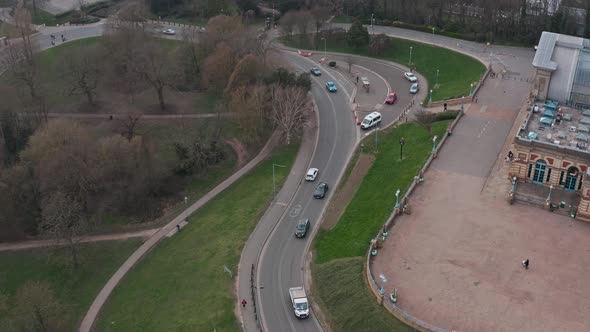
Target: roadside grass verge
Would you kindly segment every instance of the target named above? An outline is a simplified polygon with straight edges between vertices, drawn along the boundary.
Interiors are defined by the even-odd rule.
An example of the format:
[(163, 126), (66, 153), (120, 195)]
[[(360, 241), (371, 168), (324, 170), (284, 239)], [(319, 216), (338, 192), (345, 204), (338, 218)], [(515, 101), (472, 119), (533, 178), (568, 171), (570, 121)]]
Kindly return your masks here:
[[(387, 129), (378, 134), (380, 138), (376, 148), (373, 139), (369, 138), (364, 141), (366, 151), (374, 151), (376, 159), (336, 226), (330, 230), (321, 229), (316, 240), (316, 263), (322, 263), (341, 258), (362, 256), (366, 253), (370, 241), (389, 216), (395, 204), (395, 193), (396, 189), (401, 189), (401, 197), (432, 151), (432, 136), (437, 135), (440, 139), (447, 129), (447, 121), (433, 124), (431, 134), (424, 128), (414, 123), (403, 124), (397, 127)], [(399, 140), (403, 136), (405, 140), (403, 155), (403, 160), (400, 161), (400, 149)]]
[[(408, 40), (389, 37), (392, 45), (383, 52), (378, 58), (408, 66), (410, 61), (410, 47), (412, 47), (412, 66), (416, 66), (416, 71), (423, 75), (428, 80), (428, 89), (433, 89), (432, 100), (435, 101), (468, 96), (470, 91), (470, 84), (479, 80), (481, 75), (486, 72), (485, 66), (475, 59), (465, 55), (443, 48)], [(356, 49), (349, 47), (343, 38), (328, 38), (326, 45), (327, 51), (346, 53), (368, 56), (368, 46)], [(300, 35), (283, 37), (279, 39), (284, 45), (304, 50), (323, 48), (323, 42), (315, 42), (316, 48), (308, 35), (304, 38)], [(438, 85), (436, 85), (437, 77), (437, 70), (439, 70), (438, 79)], [(425, 89), (426, 85), (421, 87)]]
[(381, 307), (376, 301), (364, 279), (364, 271), (365, 257), (356, 257), (336, 260), (321, 264), (315, 264), (313, 268), (313, 277), (314, 299), (318, 301), (333, 331), (351, 332), (362, 331), (415, 331), (411, 327), (407, 326)]
[[(12, 297), (21, 286), (30, 281), (45, 281), (49, 283), (57, 298), (60, 303), (63, 314), (59, 319), (65, 323), (64, 328), (67, 332), (77, 330), (77, 325), (95, 297), (108, 279), (133, 251), (142, 244), (142, 239), (130, 239), (122, 241), (109, 241), (81, 244), (79, 248), (79, 253), (81, 257), (81, 265), (75, 270), (70, 263), (70, 254), (67, 248), (52, 249), (48, 248), (0, 252), (0, 293)], [(10, 309), (13, 305), (14, 299), (8, 301), (8, 316), (0, 317), (0, 321), (7, 322), (15, 318), (13, 313)], [(4, 325), (0, 322), (0, 328)]]
[(298, 150), (298, 143), (278, 149), (267, 159), (189, 218), (189, 223), (179, 234), (165, 240), (136, 266), (116, 289), (104, 308), (97, 326), (99, 331), (172, 331), (176, 330), (197, 331), (237, 331), (241, 327), (234, 314), (235, 299), (232, 290), (235, 281), (224, 271), (224, 264), (236, 274), (242, 247), (272, 198), (272, 163), (280, 163), (289, 167), (277, 169), (275, 175), (278, 183), (282, 183), (289, 172)]

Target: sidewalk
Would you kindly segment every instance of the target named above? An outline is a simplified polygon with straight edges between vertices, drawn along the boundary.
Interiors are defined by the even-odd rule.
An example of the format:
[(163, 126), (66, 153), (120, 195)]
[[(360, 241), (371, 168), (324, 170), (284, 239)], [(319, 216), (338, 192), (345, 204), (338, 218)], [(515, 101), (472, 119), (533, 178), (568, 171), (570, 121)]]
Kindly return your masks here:
[(184, 211), (169, 223), (163, 227), (158, 231), (133, 253), (113, 275), (108, 281), (94, 300), (80, 325), (79, 331), (83, 332), (87, 332), (91, 331), (94, 323), (102, 307), (116, 286), (123, 278), (144, 255), (153, 248), (172, 230), (179, 225), (200, 208), (247, 173), (270, 154), (277, 142), (279, 136), (276, 131), (263, 148), (255, 158), (242, 168), (210, 191)]
[[(319, 135), (318, 124), (315, 118), (313, 124), (305, 130), (299, 151), (290, 173), (284, 184), (250, 236), (245, 245), (240, 259), (236, 281), (237, 293), (237, 299), (235, 309), (236, 317), (240, 318), (243, 330), (248, 331), (260, 331), (261, 329), (258, 319), (258, 309), (255, 305), (255, 300), (253, 297), (252, 288), (254, 280), (251, 281), (251, 276), (252, 266), (257, 262), (264, 244), (281, 218), (290, 202), (296, 193), (303, 180), (304, 175), (308, 168), (313, 156)], [(247, 299), (248, 305), (244, 308), (241, 307), (240, 303), (242, 299)]]

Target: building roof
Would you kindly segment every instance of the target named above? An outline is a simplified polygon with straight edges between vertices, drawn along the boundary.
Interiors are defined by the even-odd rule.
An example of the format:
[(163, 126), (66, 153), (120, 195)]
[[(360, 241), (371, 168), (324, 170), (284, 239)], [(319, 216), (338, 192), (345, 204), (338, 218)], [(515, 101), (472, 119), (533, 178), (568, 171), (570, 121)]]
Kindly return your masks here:
[(544, 31), (541, 36), (533, 62), (534, 67), (551, 71), (555, 71), (557, 68), (557, 61), (553, 61), (554, 52), (556, 47), (561, 47), (573, 49), (580, 49), (584, 48), (586, 40), (582, 38), (549, 32)]
[(587, 158), (590, 156), (590, 126), (590, 110), (579, 110), (564, 106), (559, 106), (549, 100), (544, 103), (535, 103), (529, 112), (525, 122), (518, 132), (516, 141), (521, 144), (533, 144), (537, 146), (572, 154)]

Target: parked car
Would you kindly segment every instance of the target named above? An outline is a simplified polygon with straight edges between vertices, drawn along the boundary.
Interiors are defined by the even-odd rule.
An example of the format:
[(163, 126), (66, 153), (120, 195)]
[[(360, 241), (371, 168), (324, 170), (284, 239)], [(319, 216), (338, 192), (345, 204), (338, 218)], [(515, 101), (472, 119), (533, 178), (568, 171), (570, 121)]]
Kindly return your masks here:
[(307, 181), (314, 181), (316, 178), (319, 172), (320, 171), (316, 168), (310, 168), (307, 173), (305, 179)]
[(412, 94), (416, 94), (419, 90), (419, 84), (417, 83), (413, 83), (410, 88), (410, 93)]
[(295, 228), (295, 235), (297, 238), (301, 238), (305, 237), (306, 234), (310, 227), (310, 220), (308, 219), (301, 219), (303, 220), (299, 220)]
[(411, 72), (405, 72), (404, 75), (404, 77), (408, 80), (413, 83), (418, 81), (417, 77)]
[(315, 198), (320, 199), (324, 198), (328, 190), (328, 184), (321, 182), (316, 189), (313, 195), (314, 197)]
[(168, 35), (175, 35), (176, 31), (173, 29), (170, 28), (162, 30), (162, 33)]
[(388, 104), (394, 104), (397, 99), (397, 96), (395, 92), (390, 92), (385, 100), (385, 103)]
[(331, 81), (327, 81), (326, 84), (326, 88), (327, 88), (329, 92), (336, 92), (337, 90), (336, 85)]
[(310, 72), (315, 76), (321, 76), (321, 71), (316, 67), (312, 67), (311, 69), (310, 67)]

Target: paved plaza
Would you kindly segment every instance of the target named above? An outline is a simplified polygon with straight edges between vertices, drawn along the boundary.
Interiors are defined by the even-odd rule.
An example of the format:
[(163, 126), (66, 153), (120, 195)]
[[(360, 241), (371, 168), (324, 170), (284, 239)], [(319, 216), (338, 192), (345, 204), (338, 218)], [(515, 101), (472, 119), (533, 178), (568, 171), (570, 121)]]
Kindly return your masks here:
[[(425, 180), (411, 196), (412, 214), (401, 217), (385, 242), (384, 247), (373, 260), (372, 269), (373, 275), (383, 274), (387, 277), (386, 290), (389, 294), (394, 287), (398, 289), (399, 307), (419, 319), (444, 329), (462, 331), (587, 331), (590, 324), (590, 247), (590, 225), (528, 205), (520, 204), (508, 205), (506, 198), (510, 185), (504, 156), (510, 148), (512, 133), (521, 121), (517, 115), (528, 90), (528, 83), (518, 80), (495, 80), (487, 80), (479, 95), (479, 103), (471, 105), (425, 176)], [(526, 271), (521, 265), (521, 260), (530, 259), (530, 268)]]

